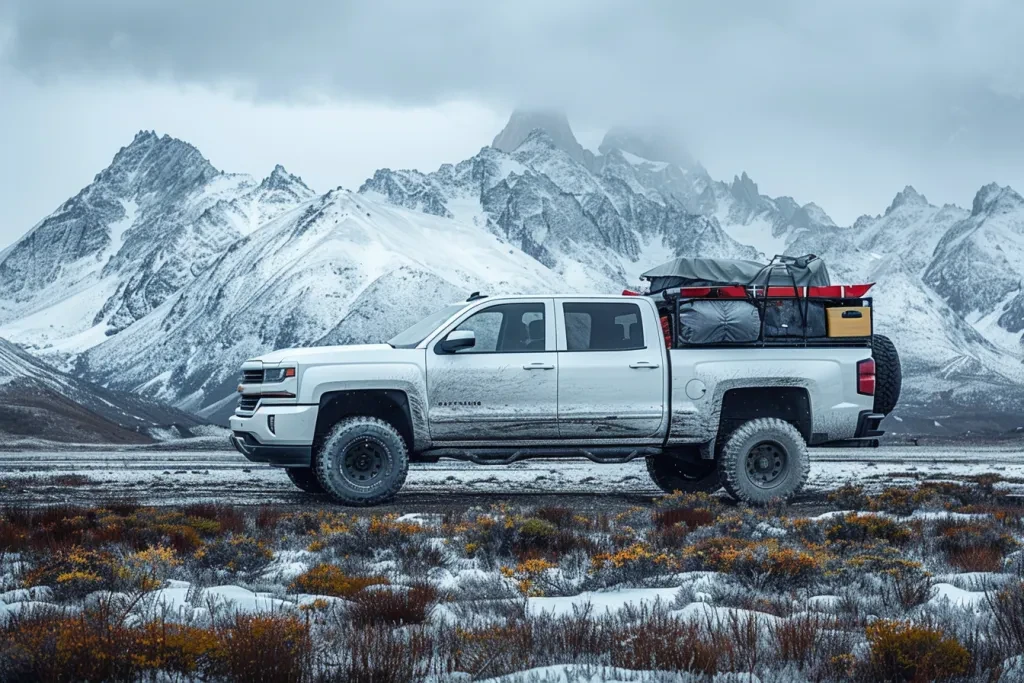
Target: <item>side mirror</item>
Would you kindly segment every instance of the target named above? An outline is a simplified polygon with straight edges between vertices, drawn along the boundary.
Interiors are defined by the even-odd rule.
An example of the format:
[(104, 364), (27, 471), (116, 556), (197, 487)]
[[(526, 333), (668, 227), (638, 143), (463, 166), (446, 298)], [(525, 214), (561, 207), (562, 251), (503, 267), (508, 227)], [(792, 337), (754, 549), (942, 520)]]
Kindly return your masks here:
[(438, 350), (443, 353), (454, 353), (459, 350), (474, 347), (476, 343), (475, 331), (470, 330), (456, 330), (449, 333), (437, 346)]

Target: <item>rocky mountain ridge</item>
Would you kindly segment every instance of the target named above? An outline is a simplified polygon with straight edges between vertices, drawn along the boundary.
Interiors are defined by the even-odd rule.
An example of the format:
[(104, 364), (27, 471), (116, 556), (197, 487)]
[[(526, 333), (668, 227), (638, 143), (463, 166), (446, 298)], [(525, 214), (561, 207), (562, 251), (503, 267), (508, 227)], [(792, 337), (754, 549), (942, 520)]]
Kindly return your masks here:
[(907, 369), (906, 409), (945, 422), (960, 409), (1007, 413), (1024, 404), (1024, 294), (1024, 202), (1011, 188), (983, 187), (970, 211), (953, 206), (934, 207), (912, 187), (905, 187), (882, 214), (861, 217), (850, 227), (839, 226), (815, 203), (763, 195), (745, 172), (726, 182), (713, 179), (686, 151), (648, 129), (612, 128), (595, 154), (581, 147), (563, 116), (519, 112), (495, 140), (471, 158), (430, 171), (380, 169), (355, 192), (337, 189), (320, 196), (279, 165), (263, 180), (216, 170), (189, 144), (143, 131), (84, 189), (0, 255), (0, 333), (35, 353), (117, 388), (143, 393), (202, 415), (220, 417), (229, 412), (236, 367), (245, 358), (276, 347), (383, 340), (438, 304), (469, 292), (618, 291), (648, 268), (679, 255), (767, 259), (777, 253), (816, 253), (827, 259), (836, 281), (876, 281), (877, 328), (896, 339)]

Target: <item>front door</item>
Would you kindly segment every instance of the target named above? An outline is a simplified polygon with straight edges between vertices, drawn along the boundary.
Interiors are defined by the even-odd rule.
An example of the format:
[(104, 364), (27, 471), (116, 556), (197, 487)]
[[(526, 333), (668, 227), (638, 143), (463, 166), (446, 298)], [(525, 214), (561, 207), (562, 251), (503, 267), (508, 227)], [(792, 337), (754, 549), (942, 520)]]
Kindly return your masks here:
[[(555, 347), (553, 300), (537, 299), (493, 304), (476, 310), (432, 342), (427, 349), (427, 385), (430, 432), (433, 441), (506, 441), (556, 438), (558, 434), (557, 418), (558, 362)], [(453, 330), (472, 330), (476, 338), (475, 346), (450, 353), (439, 353), (439, 343)]]
[(657, 436), (664, 419), (667, 389), (666, 370), (662, 365), (662, 336), (649, 333), (661, 329), (653, 311), (629, 301), (559, 301), (560, 323), (558, 395), (559, 431), (563, 439), (634, 439)]

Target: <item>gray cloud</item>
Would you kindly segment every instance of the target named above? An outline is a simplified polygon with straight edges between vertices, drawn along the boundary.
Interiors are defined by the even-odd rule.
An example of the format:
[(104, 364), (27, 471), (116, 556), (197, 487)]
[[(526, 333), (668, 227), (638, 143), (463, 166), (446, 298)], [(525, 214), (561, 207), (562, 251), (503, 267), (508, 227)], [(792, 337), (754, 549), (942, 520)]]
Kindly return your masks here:
[(429, 2), (369, 0), (364, 2), (251, 0), (243, 2), (112, 0), (9, 0), (2, 54), (9, 67), (42, 83), (58, 79), (200, 85), (256, 102), (304, 104), (326, 100), (381, 102), (395, 107), (430, 106), (453, 100), (472, 100), (500, 111), (522, 103), (564, 106), (576, 124), (591, 128), (623, 121), (665, 121), (685, 136), (698, 157), (721, 176), (748, 169), (766, 190), (815, 200), (843, 216), (884, 208), (884, 199), (910, 181), (938, 200), (969, 201), (970, 192), (988, 179), (1021, 184), (1020, 155), (1024, 148), (1024, 52), (1018, 45), (1024, 26), (1024, 4), (1016, 0), (864, 0), (854, 3), (787, 0), (739, 0), (716, 2), (584, 0), (454, 1)]

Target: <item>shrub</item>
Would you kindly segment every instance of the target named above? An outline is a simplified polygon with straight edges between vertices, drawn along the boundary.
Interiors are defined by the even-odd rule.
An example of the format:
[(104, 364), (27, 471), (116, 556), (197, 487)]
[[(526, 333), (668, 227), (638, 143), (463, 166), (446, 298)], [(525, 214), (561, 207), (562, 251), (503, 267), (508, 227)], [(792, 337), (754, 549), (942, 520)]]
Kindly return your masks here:
[[(245, 517), (239, 508), (233, 506), (211, 503), (197, 503), (182, 507), (181, 511), (188, 521), (194, 524), (198, 519), (216, 523), (216, 530), (222, 533), (243, 534), (246, 529)], [(207, 525), (208, 529), (213, 529), (213, 525)]]
[(933, 583), (931, 575), (919, 567), (908, 565), (898, 569), (891, 569), (883, 573), (883, 581), (881, 593), (883, 601), (889, 605), (898, 604), (905, 610), (918, 606), (928, 601), (933, 596)]
[(827, 500), (841, 509), (859, 510), (863, 510), (868, 507), (869, 501), (863, 486), (847, 483), (828, 494)]
[(1002, 567), (1004, 555), (1018, 546), (1017, 541), (992, 521), (963, 521), (951, 519), (939, 520), (936, 526), (938, 536), (937, 543), (938, 548), (945, 553), (948, 561), (954, 566), (965, 571), (998, 571)]
[(520, 592), (529, 597), (538, 597), (546, 594), (547, 583), (545, 579), (549, 571), (554, 570), (558, 567), (548, 560), (538, 558), (525, 560), (517, 564), (516, 568), (502, 567), (501, 572), (505, 577), (516, 580)]
[(217, 652), (218, 640), (213, 630), (161, 621), (146, 623), (134, 632), (135, 638), (130, 653), (133, 662), (139, 669), (167, 672), (184, 676), (191, 676), (210, 666), (210, 658)]
[(598, 585), (607, 586), (619, 583), (634, 584), (647, 584), (654, 578), (677, 572), (683, 567), (679, 556), (663, 551), (659, 551), (644, 543), (636, 543), (628, 547), (613, 553), (599, 553), (591, 556), (591, 580)]
[(879, 620), (867, 626), (866, 633), (870, 649), (870, 656), (866, 664), (868, 674), (876, 680), (913, 682), (946, 680), (966, 674), (971, 664), (971, 655), (957, 640), (936, 629), (903, 621)]
[(730, 645), (729, 639), (713, 632), (702, 622), (689, 620), (685, 621), (657, 612), (643, 612), (639, 620), (632, 623), (616, 623), (614, 631), (610, 635), (610, 642), (629, 645), (611, 648), (611, 665), (636, 670), (653, 670), (696, 673), (710, 675), (718, 671), (719, 661), (725, 656)]
[(284, 515), (284, 512), (279, 508), (275, 506), (261, 505), (258, 511), (255, 520), (255, 526), (260, 531), (266, 533), (275, 531)]
[(902, 516), (909, 515), (929, 500), (932, 495), (932, 491), (903, 487), (888, 487), (870, 501), (869, 508), (874, 511), (883, 511)]
[(344, 598), (351, 598), (368, 586), (375, 585), (385, 585), (390, 583), (385, 577), (375, 576), (348, 576), (338, 566), (330, 564), (319, 564), (302, 573), (293, 580), (289, 587), (290, 592), (326, 595)]
[(306, 680), (310, 674), (313, 649), (308, 623), (296, 616), (278, 614), (260, 615), (236, 614), (231, 622), (216, 628), (217, 647), (211, 668), (211, 674), (236, 681), (269, 681), (286, 683)]
[(193, 553), (193, 560), (199, 568), (215, 570), (225, 569), (232, 572), (245, 573), (253, 573), (267, 566), (273, 557), (272, 551), (267, 548), (264, 542), (249, 536), (235, 536), (225, 539), (219, 539), (201, 547)]
[(849, 543), (862, 544), (877, 541), (882, 541), (895, 545), (901, 545), (909, 541), (912, 537), (911, 530), (905, 525), (887, 518), (872, 514), (862, 515), (855, 513), (850, 513), (834, 520), (827, 528), (825, 532), (826, 539), (829, 543), (838, 544)]
[(993, 615), (996, 633), (1008, 652), (1024, 652), (1024, 582), (1017, 581), (995, 594), (987, 596), (987, 601)]
[(191, 678), (208, 670), (220, 646), (212, 630), (158, 621), (134, 627), (126, 626), (124, 610), (112, 608), (111, 602), (103, 602), (78, 614), (55, 611), (37, 611), (13, 618), (0, 631), (0, 681), (131, 681), (170, 674)]
[(681, 525), (691, 531), (699, 527), (713, 524), (721, 507), (721, 503), (715, 498), (705, 493), (687, 493), (677, 492), (655, 500), (656, 509), (652, 513), (652, 520), (656, 529), (664, 530)]
[(818, 613), (807, 613), (769, 625), (769, 630), (778, 657), (785, 662), (792, 662), (800, 670), (808, 669), (818, 656), (818, 651), (826, 630), (833, 628), (835, 619)]
[(356, 593), (353, 599), (354, 603), (347, 612), (348, 618), (360, 628), (377, 625), (399, 626), (424, 623), (428, 618), (437, 599), (437, 590), (428, 584), (419, 584), (410, 587), (396, 586), (391, 589), (365, 590)]
[(327, 667), (320, 679), (326, 683), (408, 683), (415, 681), (428, 680), (433, 667), (435, 643), (430, 633), (423, 630), (396, 629), (386, 626), (370, 626), (366, 628), (348, 629), (331, 635), (336, 636), (330, 643), (330, 652), (327, 656)]
[(534, 517), (547, 522), (559, 529), (571, 528), (589, 522), (589, 520), (577, 518), (573, 510), (567, 507), (559, 506), (544, 506), (534, 510)]
[(776, 539), (753, 541), (725, 537), (705, 539), (685, 549), (683, 554), (685, 566), (689, 569), (710, 570), (733, 574), (745, 584), (758, 587), (807, 585), (823, 572), (825, 561), (831, 558), (820, 552), (814, 553), (799, 549), (780, 546)]
[(27, 573), (24, 578), (25, 585), (47, 585), (52, 587), (57, 599), (77, 599), (99, 589), (144, 588), (152, 588), (148, 585), (131, 585), (131, 575), (115, 556), (109, 552), (89, 550), (78, 547), (74, 547), (67, 551), (60, 551), (48, 557), (35, 568)]

